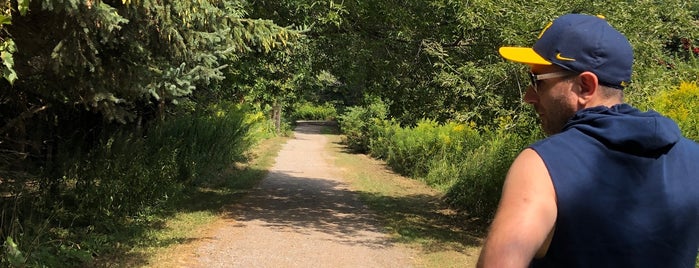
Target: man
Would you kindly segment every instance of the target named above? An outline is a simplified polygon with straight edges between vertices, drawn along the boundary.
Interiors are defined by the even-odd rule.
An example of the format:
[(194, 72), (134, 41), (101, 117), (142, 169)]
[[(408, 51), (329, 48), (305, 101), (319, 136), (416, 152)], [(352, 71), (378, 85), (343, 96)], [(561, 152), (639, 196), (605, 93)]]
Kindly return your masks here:
[(623, 89), (630, 81), (634, 53), (627, 39), (600, 17), (577, 14), (569, 14), (557, 18), (543, 30), (533, 48), (502, 47), (499, 53), (506, 59), (531, 66), (532, 83), (523, 99), (533, 106), (548, 137), (523, 150), (511, 166), (504, 183), (501, 200), (479, 260), (479, 267), (655, 267), (694, 267), (699, 245), (699, 145), (681, 136), (680, 130), (673, 121), (654, 112), (642, 112), (623, 102)]

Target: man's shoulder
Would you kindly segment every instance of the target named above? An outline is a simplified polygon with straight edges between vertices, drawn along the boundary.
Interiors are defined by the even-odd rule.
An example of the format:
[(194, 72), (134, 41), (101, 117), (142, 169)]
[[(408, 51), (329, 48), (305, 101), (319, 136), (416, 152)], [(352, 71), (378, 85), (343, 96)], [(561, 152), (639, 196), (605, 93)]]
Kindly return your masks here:
[(678, 150), (680, 150), (690, 155), (699, 162), (699, 142), (696, 141), (685, 137), (681, 137), (677, 143), (673, 148), (673, 149)]

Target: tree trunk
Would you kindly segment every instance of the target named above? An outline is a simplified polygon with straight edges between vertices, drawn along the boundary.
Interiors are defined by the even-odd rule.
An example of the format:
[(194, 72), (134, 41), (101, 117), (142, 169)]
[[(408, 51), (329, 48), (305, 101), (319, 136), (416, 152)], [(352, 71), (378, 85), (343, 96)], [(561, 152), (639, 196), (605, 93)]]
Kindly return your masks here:
[(275, 100), (273, 107), (273, 119), (275, 127), (275, 132), (277, 135), (281, 134), (281, 106), (278, 100)]

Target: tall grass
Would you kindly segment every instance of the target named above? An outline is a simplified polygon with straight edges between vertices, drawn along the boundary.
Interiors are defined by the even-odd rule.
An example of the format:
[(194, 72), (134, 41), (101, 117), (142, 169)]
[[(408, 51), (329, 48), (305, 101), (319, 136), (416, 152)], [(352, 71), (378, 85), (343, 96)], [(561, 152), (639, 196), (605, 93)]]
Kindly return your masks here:
[[(472, 126), (456, 123), (439, 124), (435, 121), (423, 119), (414, 127), (403, 128), (393, 121), (377, 125), (382, 127), (377, 129), (377, 136), (373, 138), (370, 144), (371, 154), (380, 158), (385, 159), (388, 165), (401, 174), (421, 178), (427, 176), (435, 162), (457, 161), (462, 152), (478, 145), (482, 140), (479, 134)], [(440, 184), (435, 180), (427, 180), (431, 184)]]
[(500, 132), (493, 135), (481, 145), (469, 151), (463, 156), (464, 160), (456, 164), (449, 162), (451, 166), (450, 173), (440, 172), (439, 175), (453, 177), (455, 182), (446, 189), (446, 196), (447, 202), (472, 216), (487, 219), (493, 216), (498, 204), (504, 180), (510, 165), (519, 152), (528, 145), (529, 140), (524, 139), (513, 133)]
[(68, 181), (75, 181), (73, 195), (80, 198), (76, 199), (78, 214), (91, 216), (90, 221), (112, 216), (121, 217), (134, 214), (167, 199), (186, 187), (202, 184), (235, 162), (244, 160), (243, 153), (253, 144), (248, 134), (251, 126), (245, 123), (245, 115), (242, 111), (230, 110), (212, 113), (187, 115), (169, 120), (154, 126), (144, 133), (116, 133), (104, 138), (98, 146), (86, 154), (78, 156), (75, 161), (61, 161), (65, 163), (72, 163), (64, 174)]
[(385, 160), (392, 169), (400, 174), (422, 180), (429, 185), (444, 192), (446, 201), (458, 209), (466, 212), (475, 217), (489, 218), (495, 210), (498, 202), (503, 181), (510, 164), (519, 152), (540, 135), (531, 129), (538, 129), (532, 121), (515, 122), (510, 118), (500, 118), (500, 128), (492, 131), (478, 128), (474, 123), (467, 124), (452, 122), (442, 124), (432, 120), (422, 119), (413, 127), (403, 127), (393, 121), (382, 119), (383, 115), (377, 113), (370, 108), (349, 107), (346, 114), (340, 116), (340, 125), (345, 134), (350, 148), (360, 151), (364, 150), (374, 157)]
[(302, 102), (293, 106), (293, 110), (291, 114), (292, 121), (301, 120), (335, 120), (338, 115), (338, 113), (335, 107), (332, 103), (326, 103), (319, 105), (314, 104), (307, 102)]
[[(393, 125), (386, 128), (390, 135), (379, 136), (384, 140), (383, 147), (372, 147), (372, 155), (375, 148), (381, 148), (387, 151), (378, 153), (386, 156), (385, 160), (390, 167), (399, 173), (422, 180), (432, 187), (445, 192), (445, 200), (455, 208), (466, 212), (475, 217), (489, 218), (495, 210), (499, 199), (502, 184), (509, 165), (520, 151), (533, 139), (523, 138), (517, 134), (502, 130), (493, 132), (477, 130), (473, 124), (468, 125), (455, 123), (439, 124), (433, 121), (423, 120), (414, 128), (403, 128)], [(376, 145), (380, 138), (376, 138), (372, 144)]]
[(236, 162), (246, 161), (244, 153), (254, 144), (258, 125), (263, 116), (232, 105), (213, 107), (204, 112), (185, 115), (162, 122), (140, 131), (107, 133), (89, 150), (83, 151), (73, 144), (64, 144), (56, 162), (63, 164), (57, 168), (58, 178), (48, 178), (60, 182), (59, 187), (55, 192), (33, 192), (33, 199), (18, 199), (18, 207), (12, 221), (18, 227), (3, 232), (6, 248), (13, 250), (14, 254), (1, 257), (0, 265), (52, 267), (77, 266), (90, 260), (93, 256), (114, 250), (118, 240), (115, 230), (123, 230), (124, 226), (148, 224), (153, 217), (165, 209), (168, 201), (194, 187), (207, 184)]

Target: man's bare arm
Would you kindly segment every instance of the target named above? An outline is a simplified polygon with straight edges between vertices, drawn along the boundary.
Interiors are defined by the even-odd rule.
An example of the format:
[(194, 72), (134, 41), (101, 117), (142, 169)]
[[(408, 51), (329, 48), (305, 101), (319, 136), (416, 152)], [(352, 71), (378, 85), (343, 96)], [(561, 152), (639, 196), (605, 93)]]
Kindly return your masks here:
[(527, 267), (535, 256), (543, 256), (550, 240), (553, 230), (557, 215), (556, 196), (552, 181), (543, 161), (533, 149), (525, 149), (514, 161), (506, 177), (499, 206), (478, 262), (478, 267)]

